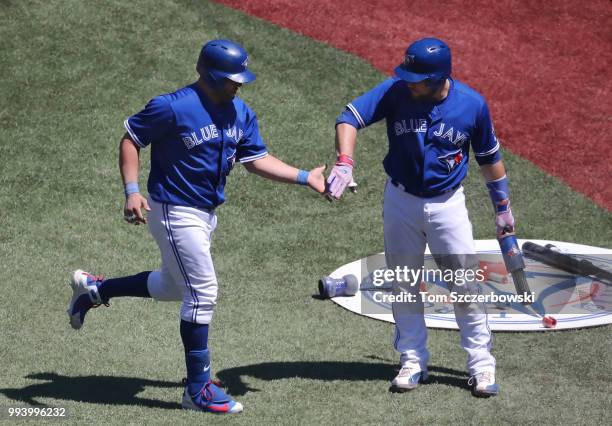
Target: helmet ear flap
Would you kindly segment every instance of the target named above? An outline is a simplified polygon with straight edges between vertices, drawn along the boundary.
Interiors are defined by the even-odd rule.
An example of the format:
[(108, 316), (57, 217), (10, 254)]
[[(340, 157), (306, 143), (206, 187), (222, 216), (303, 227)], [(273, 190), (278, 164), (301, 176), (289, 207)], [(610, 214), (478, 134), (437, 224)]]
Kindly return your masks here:
[(200, 76), (208, 86), (212, 89), (217, 90), (221, 88), (223, 84), (223, 79), (217, 79), (209, 68), (205, 65), (205, 61), (203, 59), (198, 62), (196, 66), (196, 70)]

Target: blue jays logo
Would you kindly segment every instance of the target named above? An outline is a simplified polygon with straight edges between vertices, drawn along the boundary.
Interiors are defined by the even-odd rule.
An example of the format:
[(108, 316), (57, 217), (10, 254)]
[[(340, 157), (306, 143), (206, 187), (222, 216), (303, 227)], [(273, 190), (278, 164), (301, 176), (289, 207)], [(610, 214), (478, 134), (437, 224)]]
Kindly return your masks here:
[(516, 255), (520, 254), (520, 250), (516, 246), (512, 246), (510, 250), (507, 253), (507, 255), (511, 257)]
[(240, 128), (237, 129), (235, 125), (226, 129), (225, 130), (225, 134), (226, 134), (228, 138), (232, 138), (237, 144), (241, 140), (244, 134), (243, 130)]
[(461, 148), (468, 139), (469, 134), (458, 129), (456, 131), (453, 126), (448, 127), (445, 123), (441, 122), (440, 127), (433, 131), (433, 135), (439, 137), (441, 141), (447, 140), (454, 145)]
[(415, 63), (415, 57), (414, 55), (407, 54), (405, 57), (403, 64), (404, 69), (405, 68), (408, 68)]
[(449, 173), (455, 169), (463, 160), (464, 158), (463, 154), (461, 150), (446, 154), (448, 155), (438, 157), (438, 159), (445, 163), (448, 169)]

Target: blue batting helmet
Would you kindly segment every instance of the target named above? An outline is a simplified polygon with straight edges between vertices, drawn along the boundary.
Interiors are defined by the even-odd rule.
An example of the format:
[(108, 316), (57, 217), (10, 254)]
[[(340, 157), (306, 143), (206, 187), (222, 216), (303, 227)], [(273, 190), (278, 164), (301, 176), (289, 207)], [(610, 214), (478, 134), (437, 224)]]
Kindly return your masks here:
[(428, 79), (433, 84), (439, 84), (445, 81), (451, 74), (451, 52), (449, 46), (444, 42), (436, 38), (424, 38), (413, 43), (408, 47), (405, 53), (405, 58), (402, 64), (395, 68), (395, 74), (401, 79), (410, 83), (417, 83)]
[(204, 44), (200, 52), (196, 68), (198, 72), (205, 80), (209, 84), (214, 87), (218, 87), (222, 85), (225, 79), (244, 84), (249, 83), (255, 80), (255, 74), (247, 69), (248, 63), (248, 55), (244, 48), (237, 43), (230, 40), (220, 40), (212, 40)]

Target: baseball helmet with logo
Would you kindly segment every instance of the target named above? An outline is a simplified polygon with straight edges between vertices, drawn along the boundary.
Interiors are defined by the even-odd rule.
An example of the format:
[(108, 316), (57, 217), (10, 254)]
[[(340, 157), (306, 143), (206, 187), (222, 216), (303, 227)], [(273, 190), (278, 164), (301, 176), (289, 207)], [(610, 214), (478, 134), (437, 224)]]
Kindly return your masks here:
[(414, 42), (406, 49), (404, 62), (394, 69), (396, 75), (403, 80), (410, 83), (416, 83), (427, 80), (433, 85), (438, 85), (444, 82), (451, 74), (451, 52), (449, 46), (441, 40), (436, 38), (425, 38)]
[(216, 88), (222, 86), (226, 78), (237, 83), (246, 84), (255, 80), (255, 74), (248, 69), (248, 57), (247, 53), (243, 47), (237, 43), (230, 40), (217, 39), (205, 43), (200, 52), (196, 68), (198, 72), (208, 84)]

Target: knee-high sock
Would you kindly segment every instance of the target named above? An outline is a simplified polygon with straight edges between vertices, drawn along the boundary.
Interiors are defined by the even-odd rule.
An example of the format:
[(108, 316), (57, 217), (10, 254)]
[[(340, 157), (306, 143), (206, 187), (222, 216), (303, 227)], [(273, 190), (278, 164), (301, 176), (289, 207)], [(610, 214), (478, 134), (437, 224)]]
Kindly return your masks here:
[(188, 391), (191, 396), (195, 396), (210, 379), (211, 375), (210, 366), (210, 354), (207, 345), (209, 324), (200, 324), (192, 323), (181, 319), (180, 332), (185, 351), (185, 355), (187, 374), (187, 381)]
[(150, 298), (150, 295), (147, 286), (148, 277), (151, 271), (145, 271), (135, 275), (104, 280), (99, 286), (98, 289), (102, 300), (106, 302), (113, 297), (119, 297), (126, 296)]

